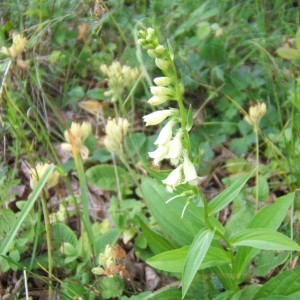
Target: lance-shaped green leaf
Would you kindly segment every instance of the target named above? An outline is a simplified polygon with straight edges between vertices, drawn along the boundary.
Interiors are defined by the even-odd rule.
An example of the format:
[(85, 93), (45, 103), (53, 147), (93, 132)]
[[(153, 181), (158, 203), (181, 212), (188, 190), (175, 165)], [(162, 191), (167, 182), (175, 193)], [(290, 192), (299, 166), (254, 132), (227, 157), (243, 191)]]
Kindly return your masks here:
[[(186, 246), (181, 248), (164, 252), (155, 256), (150, 258), (147, 262), (150, 266), (163, 271), (175, 273), (182, 273), (185, 261), (190, 248), (190, 246)], [(223, 249), (217, 247), (211, 246), (208, 251), (201, 264), (199, 269), (204, 269), (209, 267), (214, 266), (225, 264), (230, 262), (230, 257), (229, 253)]]
[(212, 240), (214, 236), (214, 231), (207, 229), (202, 229), (197, 235), (194, 240), (189, 250), (184, 266), (183, 270), (182, 287), (182, 296), (185, 296), (192, 282), (206, 255), (211, 244)]
[(237, 180), (231, 185), (222, 192), (211, 201), (210, 202), (208, 206), (208, 210), (209, 214), (210, 215), (214, 214), (220, 211), (224, 208), (231, 202), (235, 199), (235, 198), (240, 192), (248, 180), (253, 174), (255, 170), (252, 170)]
[[(247, 228), (267, 228), (277, 230), (285, 217), (288, 210), (294, 200), (294, 193), (290, 193), (277, 199), (273, 204), (264, 207), (257, 212), (249, 224)], [(233, 270), (236, 275), (236, 278), (241, 278), (242, 275), (248, 267), (250, 263), (253, 258), (257, 254), (259, 250), (253, 248), (247, 247), (239, 247), (236, 254), (233, 266)]]
[(266, 284), (259, 289), (252, 299), (255, 300), (263, 299), (268, 300), (273, 300), (275, 299), (280, 300), (285, 299), (292, 300), (296, 300), (300, 299), (300, 280), (299, 282), (300, 274), (300, 267), (294, 269), (283, 272), (269, 280)]
[(248, 246), (259, 249), (268, 250), (281, 250), (300, 251), (300, 246), (295, 242), (288, 237), (278, 232), (271, 229), (265, 228), (252, 228), (250, 229), (246, 229), (232, 235), (229, 239), (229, 243), (233, 246)]

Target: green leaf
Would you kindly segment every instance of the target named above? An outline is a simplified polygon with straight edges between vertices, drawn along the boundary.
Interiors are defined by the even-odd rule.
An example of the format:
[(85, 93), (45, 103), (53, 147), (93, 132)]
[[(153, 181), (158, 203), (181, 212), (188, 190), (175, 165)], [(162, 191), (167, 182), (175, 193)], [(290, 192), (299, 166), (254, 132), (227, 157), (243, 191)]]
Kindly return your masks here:
[(126, 138), (126, 146), (130, 157), (137, 153), (142, 147), (146, 141), (146, 137), (144, 133), (142, 132), (137, 132), (135, 133), (129, 134)]
[[(277, 230), (285, 217), (288, 210), (292, 203), (293, 203), (295, 194), (291, 193), (277, 199), (272, 205), (266, 206), (259, 210), (250, 222), (247, 228), (267, 228)], [(237, 278), (241, 278), (241, 276), (245, 271), (249, 265), (253, 257), (258, 253), (257, 249), (246, 247), (239, 247), (236, 254), (235, 259), (233, 266), (234, 273), (235, 273)]]
[(184, 266), (183, 270), (182, 287), (182, 296), (185, 296), (193, 280), (205, 257), (213, 239), (214, 235), (214, 231), (206, 229), (202, 229), (197, 235), (194, 240), (189, 250)]
[(290, 60), (300, 59), (300, 51), (296, 49), (287, 47), (281, 47), (276, 50), (276, 53), (281, 57)]
[[(186, 246), (181, 248), (169, 251), (162, 253), (150, 258), (147, 262), (150, 266), (163, 271), (175, 273), (182, 273), (185, 261), (190, 248), (190, 246)], [(212, 266), (221, 265), (230, 262), (230, 257), (229, 253), (224, 250), (223, 249), (211, 246), (208, 251), (199, 269), (203, 269), (208, 268)]]
[(124, 288), (124, 283), (123, 279), (119, 276), (115, 276), (111, 277), (102, 277), (99, 283), (99, 287), (101, 292), (101, 298), (104, 299), (120, 298), (122, 295)]
[(263, 251), (256, 257), (255, 262), (256, 269), (255, 267), (254, 273), (257, 277), (258, 276), (262, 277), (267, 275), (279, 265), (283, 264), (288, 258), (290, 254), (290, 253), (286, 251), (282, 252), (268, 251)]
[(141, 219), (139, 219), (140, 224), (142, 232), (147, 240), (149, 246), (152, 251), (155, 255), (159, 253), (160, 253), (174, 249), (174, 245), (173, 247), (172, 244), (162, 236), (152, 230), (147, 226), (143, 223)]
[(234, 200), (234, 199), (240, 192), (248, 180), (253, 174), (255, 170), (252, 170), (240, 178), (236, 180), (236, 181), (217, 196), (211, 201), (210, 201), (208, 205), (208, 209), (209, 215), (215, 214), (216, 213), (220, 211), (224, 208), (231, 202)]
[(19, 215), (18, 218), (11, 228), (11, 230), (7, 233), (6, 237), (2, 240), (0, 247), (0, 261), (2, 260), (3, 256), (5, 256), (11, 245), (14, 241), (14, 239), (16, 236), (22, 224), (30, 212), (37, 199), (44, 187), (48, 179), (52, 173), (54, 171), (55, 167), (54, 165), (50, 165), (45, 172), (38, 182), (36, 186), (30, 195), (27, 201)]
[[(130, 186), (131, 186), (132, 182), (126, 170), (118, 166), (114, 167), (113, 165), (107, 164), (101, 164), (103, 165), (98, 165), (90, 168), (86, 171), (86, 175), (88, 182), (104, 190), (118, 192), (119, 188), (124, 191)], [(115, 170), (116, 170), (118, 179), (117, 181)], [(119, 184), (121, 186), (118, 186), (118, 182)]]
[(146, 203), (152, 215), (156, 220), (164, 235), (166, 235), (170, 240), (175, 242), (179, 246), (184, 246), (192, 243), (195, 236), (204, 225), (203, 220), (203, 208), (197, 207), (194, 203), (190, 203), (187, 207), (183, 218), (180, 218), (185, 205), (185, 200), (182, 198), (175, 199), (168, 204), (164, 203), (176, 194), (167, 192), (166, 187), (147, 177), (142, 179), (141, 187), (141, 191), (144, 197)]
[(190, 104), (187, 116), (186, 129), (188, 132), (192, 129), (193, 125), (193, 110), (191, 105)]
[(104, 94), (104, 90), (103, 89), (95, 88), (93, 89), (91, 89), (87, 91), (87, 97), (90, 98), (99, 100), (103, 100), (105, 98)]
[(52, 226), (53, 239), (55, 248), (59, 248), (62, 243), (64, 242), (69, 243), (73, 246), (75, 247), (77, 245), (78, 241), (76, 235), (72, 229), (70, 227), (63, 223), (54, 223)]
[(300, 251), (300, 247), (297, 243), (293, 241), (288, 237), (282, 234), (271, 229), (265, 228), (255, 228), (251, 229), (246, 229), (232, 235), (229, 239), (229, 241), (232, 246), (248, 246), (259, 249), (270, 250), (283, 250)]
[(203, 40), (210, 35), (211, 31), (210, 23), (206, 21), (202, 22), (201, 21), (198, 25), (197, 33), (197, 37), (201, 40)]
[(296, 300), (300, 299), (300, 280), (299, 282), (300, 274), (300, 267), (294, 269), (283, 272), (269, 280), (265, 285), (261, 287), (259, 291), (254, 295), (253, 300), (270, 300), (277, 299), (277, 300), (281, 299)]

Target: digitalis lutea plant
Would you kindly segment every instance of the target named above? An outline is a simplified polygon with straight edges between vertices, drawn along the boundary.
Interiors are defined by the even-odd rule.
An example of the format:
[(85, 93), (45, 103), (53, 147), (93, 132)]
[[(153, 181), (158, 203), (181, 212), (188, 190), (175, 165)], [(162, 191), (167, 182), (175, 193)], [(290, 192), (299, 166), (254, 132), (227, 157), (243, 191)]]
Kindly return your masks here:
[[(159, 43), (156, 32), (153, 28), (149, 28), (145, 31), (142, 30), (138, 32), (139, 39), (138, 42), (140, 46), (147, 50), (148, 55), (155, 59), (155, 63), (164, 75), (153, 79), (155, 85), (150, 87), (150, 91), (152, 96), (147, 102), (155, 108), (173, 102), (176, 108), (170, 108), (161, 110), (157, 110), (143, 117), (146, 126), (158, 125), (166, 120), (166, 124), (162, 128), (154, 144), (158, 147), (153, 151), (149, 153), (149, 157), (153, 159), (153, 164), (158, 165), (165, 159), (169, 160), (171, 165), (175, 167), (166, 179), (162, 180), (169, 192), (173, 192), (179, 184), (187, 183), (192, 186), (196, 186), (199, 181), (191, 153), (191, 148), (188, 133), (192, 126), (192, 110), (187, 111), (183, 103), (182, 94), (183, 89), (178, 77), (174, 62), (174, 55), (170, 44), (167, 48)], [(194, 190), (197, 194), (197, 189)]]

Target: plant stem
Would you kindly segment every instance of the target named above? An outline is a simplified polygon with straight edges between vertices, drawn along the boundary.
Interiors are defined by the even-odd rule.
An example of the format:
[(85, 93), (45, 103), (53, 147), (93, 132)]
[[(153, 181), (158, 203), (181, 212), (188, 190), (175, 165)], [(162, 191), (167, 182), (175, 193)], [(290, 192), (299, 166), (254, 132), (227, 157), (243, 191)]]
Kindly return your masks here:
[(259, 211), (258, 210), (259, 194), (259, 143), (258, 134), (258, 130), (254, 128), (255, 137), (256, 149), (256, 169), (255, 178), (256, 182), (255, 197), (255, 212)]
[(44, 218), (46, 234), (46, 238), (48, 257), (48, 276), (49, 280), (48, 293), (48, 299), (52, 299), (52, 273), (53, 269), (52, 250), (52, 230), (50, 222), (49, 213), (48, 211), (46, 198), (45, 198), (43, 194), (41, 198), (42, 207)]
[[(73, 156), (74, 158), (76, 168), (79, 180), (80, 189), (81, 193), (82, 208), (83, 214), (82, 218), (84, 229), (85, 229), (87, 233), (90, 246), (90, 249), (94, 260), (95, 255), (95, 251), (94, 242), (95, 240), (93, 235), (92, 226), (89, 216), (89, 205), (88, 192), (86, 180), (84, 172), (83, 163), (81, 158), (78, 152), (76, 150), (77, 154)], [(84, 241), (84, 239), (81, 240)], [(85, 249), (85, 247), (82, 248)]]

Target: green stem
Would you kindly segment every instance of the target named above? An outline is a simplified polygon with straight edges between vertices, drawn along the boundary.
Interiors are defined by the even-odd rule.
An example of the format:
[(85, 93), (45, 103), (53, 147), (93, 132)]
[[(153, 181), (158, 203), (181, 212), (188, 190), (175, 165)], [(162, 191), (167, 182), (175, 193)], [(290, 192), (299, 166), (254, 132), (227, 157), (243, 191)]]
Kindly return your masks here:
[(47, 202), (43, 194), (41, 198), (42, 207), (44, 218), (46, 234), (46, 238), (48, 257), (48, 276), (49, 280), (48, 293), (48, 299), (52, 299), (52, 284), (53, 268), (52, 249), (52, 230), (50, 222), (49, 214), (47, 206)]
[(258, 130), (254, 128), (255, 137), (256, 149), (256, 173), (255, 177), (256, 181), (255, 198), (255, 211), (258, 211), (259, 193), (259, 143), (258, 134)]
[[(93, 260), (95, 256), (95, 252), (94, 241), (95, 241), (92, 229), (92, 226), (89, 215), (89, 206), (88, 191), (84, 170), (82, 159), (79, 154), (75, 156), (74, 155), (74, 159), (77, 172), (78, 175), (81, 194), (82, 208), (83, 214), (82, 219), (84, 228), (86, 231), (88, 238), (90, 246), (91, 253), (93, 254)], [(85, 249), (85, 247), (82, 248)]]

